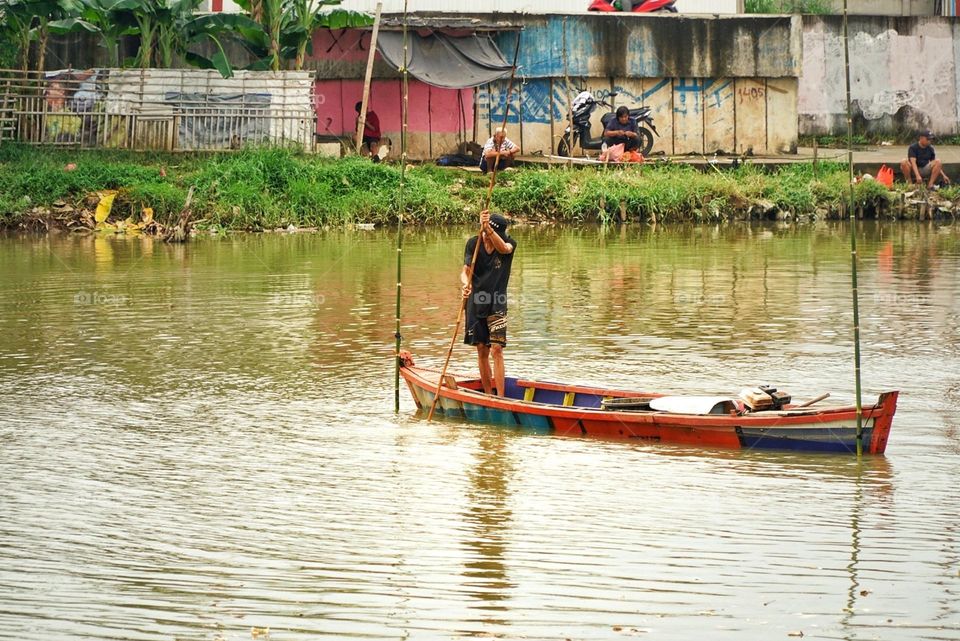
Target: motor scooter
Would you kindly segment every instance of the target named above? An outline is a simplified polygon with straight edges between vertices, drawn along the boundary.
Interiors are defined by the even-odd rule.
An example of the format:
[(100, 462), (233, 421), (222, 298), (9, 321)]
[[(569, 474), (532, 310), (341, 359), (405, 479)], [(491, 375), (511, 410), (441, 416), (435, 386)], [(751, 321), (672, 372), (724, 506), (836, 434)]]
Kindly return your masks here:
[(678, 11), (675, 5), (675, 0), (619, 0), (620, 6), (620, 10), (615, 6), (611, 0), (592, 0), (587, 11), (612, 12), (621, 11), (635, 13), (645, 13), (662, 11), (674, 13)]
[[(568, 124), (557, 146), (557, 156), (570, 157), (572, 148), (578, 145), (584, 150), (601, 150), (603, 146), (603, 134), (596, 138), (592, 136), (590, 119), (593, 112), (601, 105), (611, 110), (602, 116), (601, 120), (604, 131), (616, 117), (612, 104), (603, 100), (597, 101), (590, 91), (583, 91), (575, 98), (572, 105), (573, 132)], [(650, 107), (642, 107), (630, 110), (630, 115), (638, 124), (638, 151), (645, 157), (649, 155), (654, 143), (654, 134), (659, 135), (652, 118)], [(615, 99), (618, 93), (610, 93), (611, 99)]]

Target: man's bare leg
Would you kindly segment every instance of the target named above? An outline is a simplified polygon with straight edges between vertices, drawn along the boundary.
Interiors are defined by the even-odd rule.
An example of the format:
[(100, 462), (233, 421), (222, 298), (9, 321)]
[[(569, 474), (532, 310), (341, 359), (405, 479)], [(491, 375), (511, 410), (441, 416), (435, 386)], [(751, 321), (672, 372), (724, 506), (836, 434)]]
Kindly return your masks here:
[(931, 162), (931, 173), (930, 178), (928, 182), (928, 188), (932, 188), (937, 182), (942, 172), (942, 162), (936, 159)]
[(497, 390), (498, 396), (505, 396), (505, 368), (503, 352), (503, 346), (494, 343), (490, 348), (493, 358), (493, 372)]
[(914, 181), (913, 171), (909, 160), (905, 160), (900, 163), (900, 168), (904, 179), (908, 184), (912, 184)]
[(482, 345), (477, 345), (478, 357), (478, 364), (482, 386), (485, 393), (492, 394), (492, 377), (489, 359), (490, 351), (490, 346)]

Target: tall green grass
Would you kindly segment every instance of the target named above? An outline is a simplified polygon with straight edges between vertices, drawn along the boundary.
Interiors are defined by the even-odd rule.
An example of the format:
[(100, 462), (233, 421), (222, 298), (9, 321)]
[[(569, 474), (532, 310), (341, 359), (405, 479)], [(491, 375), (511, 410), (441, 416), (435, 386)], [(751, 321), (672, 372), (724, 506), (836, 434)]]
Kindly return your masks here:
[[(77, 207), (89, 207), (89, 194), (106, 189), (118, 189), (113, 217), (137, 215), (148, 206), (158, 221), (171, 222), (184, 207), (189, 189), (195, 189), (191, 206), (200, 227), (256, 230), (290, 226), (311, 227), (365, 222), (386, 223), (395, 221), (400, 204), (400, 169), (391, 163), (373, 164), (362, 158), (324, 159), (280, 149), (252, 149), (213, 155), (147, 154), (117, 151), (43, 150), (0, 144), (0, 226), (16, 224), (28, 210), (62, 201)], [(499, 174), (492, 207), (521, 219), (571, 221), (608, 221), (619, 216), (622, 204), (630, 220), (680, 221), (754, 217), (776, 210), (799, 215), (838, 210), (847, 197), (847, 170), (842, 164), (821, 164), (815, 173), (811, 164), (789, 165), (774, 173), (753, 165), (722, 171), (669, 163), (621, 168), (520, 168)], [(433, 224), (455, 223), (474, 218), (484, 202), (489, 176), (423, 165), (407, 170), (403, 205), (409, 222)], [(856, 186), (858, 203), (868, 212), (879, 212), (889, 205), (889, 193), (874, 182)]]

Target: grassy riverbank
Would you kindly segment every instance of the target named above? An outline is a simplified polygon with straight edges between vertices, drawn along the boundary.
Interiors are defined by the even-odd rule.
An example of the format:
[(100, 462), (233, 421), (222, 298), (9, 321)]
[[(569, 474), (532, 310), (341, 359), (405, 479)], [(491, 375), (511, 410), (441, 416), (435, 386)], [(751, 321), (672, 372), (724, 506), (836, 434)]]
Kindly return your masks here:
[[(399, 205), (400, 167), (356, 158), (329, 160), (278, 149), (254, 149), (231, 153), (197, 155), (39, 149), (7, 145), (0, 147), (0, 227), (90, 227), (100, 191), (118, 190), (109, 220), (139, 219), (146, 207), (163, 226), (178, 218), (192, 187), (194, 191), (190, 209), (197, 228), (246, 230), (394, 222)], [(750, 165), (733, 170), (703, 172), (681, 163), (615, 169), (518, 168), (500, 175), (493, 206), (520, 219), (572, 221), (611, 220), (624, 208), (629, 219), (668, 222), (733, 219), (770, 218), (784, 215), (826, 218), (839, 216), (846, 193), (847, 170), (841, 165), (821, 165), (816, 173), (811, 165), (792, 165), (772, 174)], [(426, 224), (458, 223), (476, 215), (489, 179), (478, 174), (423, 165), (408, 170), (404, 206), (411, 222)], [(914, 208), (900, 208), (901, 195), (870, 181), (856, 186), (856, 200), (866, 216), (916, 216)], [(960, 190), (942, 191), (936, 202), (950, 210), (960, 201)]]

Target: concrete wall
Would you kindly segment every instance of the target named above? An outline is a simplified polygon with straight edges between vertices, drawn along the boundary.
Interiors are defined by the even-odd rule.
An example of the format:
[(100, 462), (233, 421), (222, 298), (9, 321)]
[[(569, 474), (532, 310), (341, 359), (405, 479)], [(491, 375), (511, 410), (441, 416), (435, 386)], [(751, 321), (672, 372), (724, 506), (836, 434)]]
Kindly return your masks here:
[[(793, 152), (796, 146), (796, 102), (797, 80), (793, 78), (777, 79), (730, 78), (709, 79), (693, 78), (616, 78), (571, 78), (570, 97), (582, 90), (589, 90), (599, 98), (608, 98), (612, 90), (617, 92), (616, 105), (649, 106), (660, 137), (655, 139), (654, 152), (673, 154), (754, 153)], [(509, 136), (527, 153), (553, 154), (567, 124), (568, 93), (563, 79), (538, 79), (526, 81), (514, 91), (508, 123)], [(479, 92), (476, 107), (477, 139), (486, 138), (503, 120), (507, 82), (499, 81)], [(603, 129), (600, 120), (604, 110), (598, 109), (594, 114), (592, 124), (594, 135)]]
[[(656, 15), (591, 14), (576, 16), (525, 16), (519, 64), (524, 77), (563, 77), (566, 58), (568, 75), (595, 77), (692, 77), (711, 78), (734, 77), (796, 77), (800, 75), (802, 60), (802, 30), (800, 17), (762, 16), (712, 18)], [(513, 52), (517, 33), (508, 32), (499, 34), (497, 41), (502, 51)], [(566, 31), (566, 52), (563, 46)]]
[[(891, 133), (916, 131), (921, 128), (931, 128), (942, 134), (959, 133), (960, 109), (960, 21), (942, 18), (898, 18), (854, 17), (849, 22), (852, 97), (854, 104), (855, 125), (858, 131)], [(803, 71), (799, 85), (799, 129), (802, 134), (836, 134), (846, 131), (845, 77), (841, 17), (804, 17), (803, 36)]]
[[(848, 0), (848, 14), (853, 15), (886, 16), (936, 16), (936, 0)], [(828, 0), (828, 4), (833, 12), (837, 14), (843, 14), (843, 0)]]
[[(602, 97), (617, 91), (617, 105), (650, 105), (661, 137), (655, 140), (654, 150), (670, 154), (729, 152), (762, 154), (795, 150), (797, 139), (797, 82), (802, 62), (800, 17), (708, 18), (583, 14), (575, 16), (547, 15), (518, 17), (522, 26), (518, 79), (510, 115), (510, 136), (527, 153), (553, 153), (566, 125), (568, 99), (585, 88)], [(410, 156), (423, 159), (454, 151), (459, 141), (476, 139), (481, 144), (502, 120), (507, 84), (505, 80), (468, 92), (431, 88), (415, 81), (411, 82)], [(317, 32), (309, 67), (317, 71), (318, 133), (348, 134), (353, 125), (353, 104), (360, 98), (360, 85), (369, 45), (369, 32)], [(399, 96), (397, 72), (378, 59), (375, 65), (372, 105), (381, 120), (385, 134), (398, 140)], [(508, 31), (494, 37), (508, 57), (514, 50), (518, 31)], [(599, 132), (601, 111), (596, 111), (594, 128)]]

